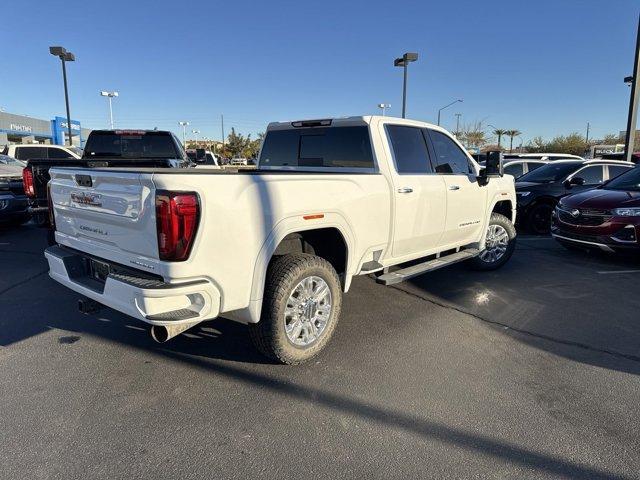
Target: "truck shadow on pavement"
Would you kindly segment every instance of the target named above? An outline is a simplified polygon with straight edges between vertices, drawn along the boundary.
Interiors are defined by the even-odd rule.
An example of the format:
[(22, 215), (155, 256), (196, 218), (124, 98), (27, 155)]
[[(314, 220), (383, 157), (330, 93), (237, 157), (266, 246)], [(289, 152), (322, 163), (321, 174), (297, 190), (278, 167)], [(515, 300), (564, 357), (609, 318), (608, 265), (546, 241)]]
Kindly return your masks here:
[(637, 313), (640, 309), (640, 298), (637, 294), (640, 280), (640, 261), (639, 257), (601, 254), (597, 252), (567, 251), (550, 238), (540, 237), (525, 237), (520, 240), (512, 259), (501, 269), (491, 272), (474, 272), (462, 264), (428, 274), (399, 285), (397, 289), (447, 308), (451, 308), (470, 315), (516, 340), (560, 356), (584, 363), (640, 375), (640, 324)]

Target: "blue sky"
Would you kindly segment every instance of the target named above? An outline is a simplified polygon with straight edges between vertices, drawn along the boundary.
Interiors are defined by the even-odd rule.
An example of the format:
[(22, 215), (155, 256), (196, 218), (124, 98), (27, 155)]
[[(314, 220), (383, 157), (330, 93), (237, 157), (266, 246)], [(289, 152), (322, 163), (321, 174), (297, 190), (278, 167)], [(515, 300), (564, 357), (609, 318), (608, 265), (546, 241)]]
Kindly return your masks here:
[(421, 59), (410, 66), (408, 117), (435, 122), (438, 108), (459, 97), (465, 102), (443, 111), (443, 126), (455, 128), (455, 113), (462, 113), (463, 122), (483, 120), (501, 128), (518, 128), (526, 141), (539, 134), (545, 137), (585, 130), (588, 120), (594, 137), (625, 129), (629, 90), (621, 80), (632, 72), (635, 32), (640, 5), (637, 0), (435, 1), (224, 1), (74, 1), (56, 2), (36, 0), (4, 17), (0, 31), (3, 59), (0, 69), (0, 106), (7, 111), (47, 118), (65, 114), (59, 62), (48, 53), (48, 45), (62, 44), (77, 55), (77, 61), (68, 68), (72, 117), (93, 128), (108, 127), (108, 107), (99, 90), (118, 90), (121, 96), (113, 103), (116, 125), (125, 128), (158, 128), (179, 131), (178, 120), (187, 120), (205, 136), (220, 139), (220, 113), (224, 113), (227, 132), (231, 126), (244, 133), (262, 131), (269, 121), (377, 113), (377, 103), (391, 103), (390, 115), (401, 116), (402, 71), (391, 62), (405, 51), (418, 51)]

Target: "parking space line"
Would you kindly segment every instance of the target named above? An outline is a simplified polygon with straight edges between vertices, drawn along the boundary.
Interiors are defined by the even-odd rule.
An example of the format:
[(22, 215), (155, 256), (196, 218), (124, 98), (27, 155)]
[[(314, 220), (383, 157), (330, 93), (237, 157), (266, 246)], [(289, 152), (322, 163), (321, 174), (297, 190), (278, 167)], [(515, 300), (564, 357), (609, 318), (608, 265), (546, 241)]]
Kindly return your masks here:
[(636, 273), (640, 273), (640, 270), (612, 270), (608, 271), (599, 271), (596, 273), (601, 274), (619, 274)]

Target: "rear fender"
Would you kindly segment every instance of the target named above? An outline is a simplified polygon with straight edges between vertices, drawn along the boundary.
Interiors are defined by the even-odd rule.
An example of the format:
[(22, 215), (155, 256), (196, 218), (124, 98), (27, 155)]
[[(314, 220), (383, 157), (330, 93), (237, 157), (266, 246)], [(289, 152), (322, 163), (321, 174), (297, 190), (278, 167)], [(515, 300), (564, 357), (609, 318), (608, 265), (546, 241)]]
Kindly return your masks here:
[(255, 323), (259, 321), (267, 269), (270, 261), (280, 242), (289, 234), (305, 231), (326, 228), (336, 228), (341, 234), (345, 242), (347, 249), (344, 285), (344, 292), (348, 291), (354, 273), (355, 263), (354, 256), (355, 238), (347, 221), (343, 216), (335, 212), (325, 213), (323, 218), (306, 220), (301, 216), (295, 216), (284, 219), (275, 226), (267, 238), (260, 251), (256, 260), (253, 275), (249, 307), (243, 316), (245, 321)]

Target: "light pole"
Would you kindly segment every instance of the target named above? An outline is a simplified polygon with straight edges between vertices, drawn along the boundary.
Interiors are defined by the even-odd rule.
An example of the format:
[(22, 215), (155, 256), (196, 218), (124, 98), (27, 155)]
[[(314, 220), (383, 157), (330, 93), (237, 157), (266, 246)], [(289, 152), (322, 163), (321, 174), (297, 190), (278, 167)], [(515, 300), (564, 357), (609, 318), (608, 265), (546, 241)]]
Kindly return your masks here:
[(69, 140), (69, 144), (71, 147), (72, 143), (71, 122), (67, 83), (66, 66), (66, 61), (75, 61), (75, 55), (72, 53), (67, 51), (64, 47), (58, 46), (53, 46), (48, 48), (51, 54), (60, 58), (62, 64), (64, 87), (66, 108), (67, 118), (67, 123)]
[(378, 104), (378, 109), (379, 107), (382, 111), (382, 115), (384, 118), (386, 109), (391, 107), (391, 105), (389, 104), (382, 103)]
[(455, 136), (458, 137), (459, 135), (459, 126), (460, 118), (462, 114), (461, 113), (457, 113), (455, 114), (456, 118), (456, 129)]
[(640, 17), (639, 15), (634, 64), (634, 71), (633, 75), (624, 79), (625, 83), (630, 83), (631, 87), (625, 143), (625, 161), (631, 162), (634, 148), (636, 124), (637, 126), (637, 117), (638, 103), (640, 99)]
[(464, 101), (461, 99), (456, 99), (456, 100), (446, 105), (438, 110), (437, 121), (437, 125), (440, 126), (441, 112), (443, 110), (459, 102), (461, 103)]
[(186, 126), (190, 125), (191, 124), (187, 121), (181, 121), (180, 120), (179, 125), (181, 125), (183, 129), (183, 145), (186, 150)]
[(198, 130), (192, 130), (192, 133), (195, 135), (196, 147), (198, 143), (198, 134), (201, 132)]
[(394, 66), (399, 67), (403, 67), (403, 93), (402, 114), (402, 118), (406, 118), (406, 96), (407, 84), (408, 64), (417, 60), (418, 58), (418, 53), (405, 53), (403, 56), (394, 60)]
[(112, 106), (112, 98), (117, 97), (119, 95), (117, 91), (110, 92), (108, 91), (102, 91), (101, 90), (100, 95), (104, 97), (107, 97), (109, 102), (110, 123), (110, 127), (113, 131), (114, 127), (113, 115)]

